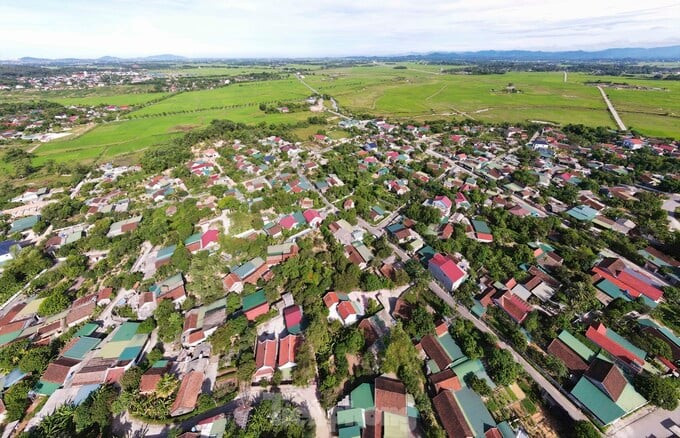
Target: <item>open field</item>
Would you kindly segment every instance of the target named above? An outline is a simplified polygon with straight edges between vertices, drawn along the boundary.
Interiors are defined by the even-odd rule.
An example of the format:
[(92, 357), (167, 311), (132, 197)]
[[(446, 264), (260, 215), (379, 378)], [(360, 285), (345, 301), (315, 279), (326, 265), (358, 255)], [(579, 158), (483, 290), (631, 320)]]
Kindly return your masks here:
[(185, 65), (174, 68), (167, 68), (151, 70), (150, 71), (167, 75), (186, 76), (200, 77), (203, 76), (232, 76), (252, 73), (271, 72), (275, 71), (274, 68), (266, 66), (241, 66), (219, 65), (198, 65)]
[(181, 93), (132, 113), (132, 116), (138, 116), (180, 111), (201, 109), (235, 105), (258, 104), (264, 102), (272, 102), (282, 100), (300, 100), (309, 96), (310, 91), (296, 79), (285, 79), (287, 80), (266, 81), (235, 84), (210, 90), (204, 90)]
[[(389, 65), (322, 70), (306, 77), (307, 82), (321, 91), (333, 95), (346, 110), (389, 117), (425, 119), (451, 115), (466, 116), (492, 122), (538, 120), (559, 123), (579, 123), (615, 127), (596, 88), (584, 82), (597, 80), (622, 82), (650, 87), (665, 87), (668, 91), (605, 89), (626, 123), (647, 134), (680, 137), (680, 119), (675, 118), (680, 112), (680, 83), (673, 81), (663, 81), (622, 77), (610, 77), (571, 73), (565, 84), (562, 72), (533, 73), (529, 72), (513, 72), (501, 75), (463, 75), (435, 74), (440, 66), (411, 64), (406, 64), (407, 69), (396, 69)], [(521, 93), (506, 93), (505, 88), (511, 82)]]
[(124, 94), (105, 96), (72, 97), (56, 98), (50, 98), (49, 100), (60, 104), (66, 106), (72, 105), (81, 106), (114, 105), (119, 106), (127, 105), (132, 106), (143, 104), (154, 100), (161, 99), (169, 95), (171, 93), (135, 93), (131, 94)]
[[(269, 123), (294, 122), (310, 116), (308, 112), (284, 114), (266, 114), (258, 109), (258, 103), (282, 100), (299, 100), (309, 96), (309, 90), (296, 79), (278, 81), (256, 82), (244, 84), (237, 84), (216, 89), (181, 93), (132, 113), (133, 116), (145, 116), (101, 125), (75, 138), (67, 138), (40, 145), (36, 151), (36, 163), (40, 164), (50, 159), (60, 162), (77, 160), (90, 161), (105, 160), (120, 155), (138, 151), (153, 145), (162, 143), (189, 130), (204, 126), (214, 119), (228, 119), (238, 122), (258, 123), (264, 121)], [(210, 109), (219, 106), (229, 107), (233, 105), (237, 107), (225, 109)]]
[(189, 130), (205, 126), (215, 119), (227, 119), (238, 122), (258, 123), (264, 121), (268, 123), (290, 123), (307, 118), (312, 113), (264, 114), (256, 106), (225, 110), (210, 110), (181, 114), (120, 121), (101, 125), (76, 138), (59, 140), (40, 145), (36, 152), (36, 163), (40, 164), (50, 159), (60, 162), (107, 160), (119, 155), (142, 150), (153, 145), (162, 143)]
[(5, 102), (16, 102), (36, 100), (44, 100), (53, 101), (65, 105), (98, 105), (102, 104), (113, 105), (134, 105), (147, 102), (164, 96), (167, 93), (154, 93), (151, 86), (147, 85), (126, 85), (121, 86), (68, 90), (47, 91), (29, 90), (14, 90), (0, 93), (0, 103)]
[[(624, 82), (649, 88), (640, 90), (605, 88), (626, 125), (648, 135), (680, 137), (680, 82), (636, 78), (595, 76), (570, 72), (568, 82), (564, 82), (562, 73), (514, 72), (501, 75), (461, 75), (439, 74), (440, 69), (456, 67), (404, 63), (405, 69), (395, 69), (393, 64), (315, 70), (306, 76), (305, 81), (320, 91), (334, 96), (344, 111), (396, 118), (425, 120), (448, 117), (466, 117), (489, 122), (521, 122), (529, 120), (615, 127), (596, 86), (584, 84), (589, 81), (603, 81)], [(102, 103), (120, 105), (142, 104), (163, 97), (167, 97), (131, 113), (129, 119), (98, 126), (76, 137), (62, 139), (40, 145), (35, 151), (37, 165), (51, 159), (59, 162), (76, 161), (99, 161), (136, 153), (192, 129), (204, 126), (214, 119), (229, 119), (240, 122), (259, 123), (295, 122), (310, 116), (309, 112), (286, 114), (265, 114), (257, 108), (261, 102), (298, 101), (308, 96), (310, 91), (295, 78), (281, 80), (243, 83), (213, 89), (174, 94), (150, 93), (148, 88), (134, 86), (42, 93), (40, 97), (66, 104), (92, 105)], [(318, 127), (299, 129), (301, 138), (309, 137)], [(199, 69), (238, 70), (231, 67), (215, 66)], [(510, 83), (520, 92), (511, 93), (506, 90)], [(330, 130), (329, 135), (336, 136), (340, 133)], [(22, 93), (22, 98), (37, 93)]]

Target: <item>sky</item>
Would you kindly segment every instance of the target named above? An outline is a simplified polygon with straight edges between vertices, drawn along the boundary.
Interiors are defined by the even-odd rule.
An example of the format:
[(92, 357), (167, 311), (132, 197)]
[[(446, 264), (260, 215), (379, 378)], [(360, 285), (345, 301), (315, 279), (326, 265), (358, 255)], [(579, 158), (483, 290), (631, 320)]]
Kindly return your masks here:
[(25, 56), (52, 58), (74, 57), (93, 58), (104, 56), (130, 57), (169, 54), (191, 57), (311, 57), (366, 55), (396, 55), (416, 52), (494, 50), (596, 50), (615, 47), (654, 47), (680, 44), (680, 0), (463, 0), (335, 0), (24, 0), (20, 1), (0, 0), (0, 59), (14, 59)]

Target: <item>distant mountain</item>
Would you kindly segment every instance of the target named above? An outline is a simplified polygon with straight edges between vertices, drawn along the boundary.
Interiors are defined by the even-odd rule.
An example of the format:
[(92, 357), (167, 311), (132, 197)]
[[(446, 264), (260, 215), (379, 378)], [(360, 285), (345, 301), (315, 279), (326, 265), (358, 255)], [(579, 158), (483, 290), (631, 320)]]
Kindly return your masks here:
[[(517, 50), (485, 50), (481, 51), (412, 53), (400, 55), (386, 56), (371, 56), (331, 57), (305, 58), (309, 60), (315, 59), (332, 60), (352, 59), (381, 60), (395, 60), (454, 61), (458, 60), (465, 61), (544, 61), (553, 62), (568, 61), (572, 62), (587, 61), (680, 61), (680, 45), (675, 46), (648, 48), (613, 48), (597, 51), (539, 51)], [(1, 61), (5, 63), (40, 64), (63, 64), (67, 65), (127, 63), (136, 62), (158, 63), (200, 61), (205, 62), (231, 60), (235, 58), (218, 57), (210, 58), (191, 58), (170, 54), (162, 54), (144, 57), (124, 58), (105, 56), (95, 59), (79, 59), (75, 58), (53, 59), (30, 57), (24, 57), (16, 61)], [(237, 60), (256, 60), (259, 58), (245, 58), (241, 57)], [(276, 61), (285, 61), (292, 58), (280, 57)]]
[(185, 57), (169, 54), (162, 54), (160, 55), (156, 55), (139, 58), (137, 58), (134, 60), (153, 62), (165, 62), (186, 61), (190, 59)]
[(439, 60), (474, 60), (537, 61), (584, 61), (607, 60), (680, 60), (680, 45), (666, 47), (648, 48), (614, 48), (597, 51), (537, 51), (515, 50), (502, 51), (490, 50), (470, 52), (435, 52), (424, 54), (403, 55), (403, 58), (412, 59)]
[[(109, 56), (103, 56), (95, 59), (79, 58), (62, 58), (54, 59), (31, 57), (25, 57), (19, 58), (16, 62), (23, 64), (53, 64), (70, 65), (93, 64), (108, 64), (119, 63), (142, 62), (181, 62), (188, 61), (190, 58), (169, 54), (162, 54), (144, 57), (124, 58)], [(13, 61), (2, 61), (6, 63), (10, 63)]]

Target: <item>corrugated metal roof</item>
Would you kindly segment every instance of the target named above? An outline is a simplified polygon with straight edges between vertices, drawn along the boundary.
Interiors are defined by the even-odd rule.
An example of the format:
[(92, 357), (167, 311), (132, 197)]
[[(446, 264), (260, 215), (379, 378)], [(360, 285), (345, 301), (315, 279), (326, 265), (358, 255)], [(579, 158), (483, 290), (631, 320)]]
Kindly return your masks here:
[(597, 354), (566, 330), (564, 330), (559, 334), (558, 338), (571, 349), (587, 362), (589, 362)]
[(74, 359), (82, 360), (88, 352), (92, 350), (101, 342), (100, 339), (88, 337), (81, 337), (74, 345), (63, 353), (63, 356)]
[(246, 311), (258, 306), (266, 302), (266, 298), (265, 291), (261, 289), (251, 294), (242, 297), (242, 303), (243, 311)]
[(609, 424), (626, 414), (625, 410), (620, 407), (585, 377), (581, 377), (576, 386), (572, 389), (571, 394), (575, 397), (594, 415), (605, 425)]
[(362, 383), (350, 392), (350, 402), (352, 408), (373, 409), (375, 405), (372, 386), (368, 383)]
[(453, 394), (462, 410), (468, 423), (474, 431), (475, 436), (485, 437), (485, 431), (490, 428), (496, 426), (496, 423), (481, 399), (479, 395), (467, 387), (464, 387)]

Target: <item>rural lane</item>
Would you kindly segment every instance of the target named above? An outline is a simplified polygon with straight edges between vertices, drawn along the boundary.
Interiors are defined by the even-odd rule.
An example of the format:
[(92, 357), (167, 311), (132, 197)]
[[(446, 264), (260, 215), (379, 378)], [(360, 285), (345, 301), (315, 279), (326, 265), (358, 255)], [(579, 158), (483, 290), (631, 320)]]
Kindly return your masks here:
[(608, 108), (618, 127), (620, 131), (625, 131), (626, 128), (622, 120), (602, 87), (599, 86), (597, 87), (600, 92)]
[[(499, 341), (498, 346), (510, 352), (516, 362), (518, 362), (523, 368), (551, 397), (554, 401), (562, 407), (574, 421), (588, 420), (587, 418), (575, 404), (565, 396), (556, 388), (539, 372), (510, 346), (503, 341)], [(472, 315), (467, 308), (455, 302), (451, 295), (442, 288), (434, 281), (430, 281), (428, 285), (431, 290), (448, 305), (460, 314), (464, 318), (472, 322), (479, 331), (495, 335), (495, 333), (483, 322)]]

